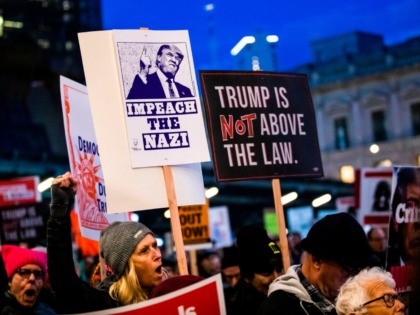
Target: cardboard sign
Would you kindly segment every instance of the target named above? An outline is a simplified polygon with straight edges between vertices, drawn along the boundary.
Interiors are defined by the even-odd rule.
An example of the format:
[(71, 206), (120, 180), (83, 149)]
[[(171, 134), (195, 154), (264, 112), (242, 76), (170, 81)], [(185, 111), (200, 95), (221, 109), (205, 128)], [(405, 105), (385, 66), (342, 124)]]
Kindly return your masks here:
[[(115, 152), (114, 138), (118, 138), (129, 157), (131, 168), (198, 163), (210, 160), (199, 96), (197, 92), (194, 65), (187, 31), (114, 30), (110, 31), (79, 33), (79, 38), (83, 63), (89, 94), (96, 134), (102, 150), (106, 153), (109, 149)], [(169, 91), (169, 78), (174, 95), (166, 95)], [(115, 136), (109, 137), (110, 125)]]
[[(208, 205), (195, 205), (179, 207), (179, 216), (184, 244), (188, 249), (188, 245), (194, 245), (194, 249), (207, 248), (209, 243), (211, 242), (211, 238), (209, 222)], [(199, 247), (201, 243), (202, 247)]]
[[(89, 104), (91, 109), (96, 138), (101, 151), (101, 163), (103, 170), (104, 178), (107, 183), (107, 197), (108, 211), (123, 212), (167, 207), (168, 203), (162, 167), (133, 167), (130, 150), (134, 147), (134, 140), (127, 137), (125, 94), (121, 86), (120, 72), (115, 47), (114, 31), (100, 31), (98, 32), (79, 33), (79, 38), (85, 76), (89, 91)], [(200, 163), (173, 165), (172, 169), (177, 201), (179, 206), (205, 203), (204, 186)], [(202, 160), (196, 156), (189, 158), (195, 154), (183, 154), (181, 158), (183, 163), (188, 163), (195, 159)], [(148, 37), (149, 31), (132, 30), (127, 32), (136, 36)], [(156, 158), (155, 165), (159, 165), (161, 160)], [(173, 164), (168, 161), (166, 165)]]
[[(84, 204), (84, 211), (93, 215), (80, 216), (83, 235), (93, 239), (98, 239), (100, 228), (114, 221), (124, 221), (128, 220), (118, 215), (104, 216), (105, 213), (110, 214), (166, 207), (168, 203), (164, 183), (162, 168), (158, 167), (131, 169), (128, 154), (124, 149), (123, 135), (119, 134), (119, 128), (107, 129), (108, 136), (102, 140), (107, 148), (110, 142), (114, 146), (114, 150), (103, 150), (96, 135), (86, 86), (80, 84), (61, 76), (61, 94), (67, 146), (72, 173), (81, 177), (83, 181), (91, 179), (90, 184), (95, 186), (83, 193), (83, 201), (77, 198), (77, 202)], [(177, 189), (177, 195), (180, 205), (204, 202), (204, 188), (200, 164), (188, 164), (173, 167), (174, 179)], [(89, 170), (96, 172), (91, 176), (82, 173)], [(88, 192), (96, 198), (91, 199)], [(117, 139), (116, 134), (122, 138)], [(95, 222), (96, 218), (100, 222)], [(101, 219), (106, 219), (106, 223)]]
[(360, 171), (360, 188), (359, 192), (360, 196), (360, 209), (358, 209), (357, 218), (362, 225), (375, 225), (387, 228), (389, 224), (391, 205), (390, 203), (391, 199), (392, 168), (379, 167), (381, 168), (362, 168)]
[(132, 31), (113, 31), (116, 55), (116, 61), (119, 69), (124, 108), (124, 115), (132, 167), (143, 167), (163, 165), (172, 165), (210, 161), (199, 95), (198, 95), (188, 31), (164, 31), (134, 30)]
[(99, 147), (97, 143), (91, 115), (86, 87), (62, 76), (60, 78), (60, 87), (62, 103), (62, 109), (65, 131), (67, 148), (70, 164), (70, 170), (72, 174), (78, 181), (78, 189), (75, 201), (75, 209), (78, 214), (80, 228), (82, 236), (95, 240), (99, 240), (100, 232), (103, 228), (116, 221), (129, 221), (128, 213), (117, 214), (112, 216), (108, 214), (106, 195), (106, 187), (102, 171)]
[(261, 72), (200, 71), (201, 84), (207, 116), (207, 122), (211, 143), (215, 173), (217, 181), (228, 181), (254, 179), (288, 177), (323, 177), (323, 170), (318, 141), (315, 114), (306, 75), (300, 74), (288, 74)]
[(176, 291), (150, 300), (127, 306), (106, 310), (99, 311), (95, 312), (83, 313), (83, 315), (109, 315), (113, 314), (130, 315), (154, 315), (158, 314), (173, 315), (226, 315), (225, 304), (223, 290), (223, 286), (220, 273), (218, 275), (205, 279), (185, 288)]
[(41, 193), (38, 191), (37, 187), (39, 183), (39, 176), (30, 176), (28, 177), (15, 178), (13, 179), (0, 181), (0, 207), (5, 207), (28, 204), (42, 201)]
[(413, 268), (418, 262), (420, 255), (420, 230), (418, 227), (420, 224), (420, 167), (402, 166), (393, 166), (391, 206), (392, 213), (390, 219), (389, 230), (387, 260), (386, 267), (392, 273), (397, 285), (396, 290), (399, 292), (409, 291), (413, 289)]
[(25, 205), (14, 207), (7, 207), (0, 209), (0, 236), (2, 244), (18, 244), (22, 242), (28, 242), (33, 241), (37, 242), (45, 239), (46, 231), (46, 223), (49, 213), (49, 209), (47, 205), (43, 203), (36, 203), (38, 204)]

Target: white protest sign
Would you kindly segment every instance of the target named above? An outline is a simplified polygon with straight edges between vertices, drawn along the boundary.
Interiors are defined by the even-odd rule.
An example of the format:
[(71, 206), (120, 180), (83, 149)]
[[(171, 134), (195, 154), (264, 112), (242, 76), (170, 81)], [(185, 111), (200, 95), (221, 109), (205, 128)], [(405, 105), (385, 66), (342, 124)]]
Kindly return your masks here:
[(76, 196), (75, 209), (78, 213), (82, 236), (98, 241), (101, 229), (115, 221), (129, 221), (128, 213), (111, 215), (107, 214), (106, 189), (105, 183), (103, 177), (100, 156), (100, 151), (95, 136), (86, 87), (65, 77), (60, 76), (60, 88), (67, 147), (70, 164), (70, 170), (73, 175), (78, 181), (78, 190)]

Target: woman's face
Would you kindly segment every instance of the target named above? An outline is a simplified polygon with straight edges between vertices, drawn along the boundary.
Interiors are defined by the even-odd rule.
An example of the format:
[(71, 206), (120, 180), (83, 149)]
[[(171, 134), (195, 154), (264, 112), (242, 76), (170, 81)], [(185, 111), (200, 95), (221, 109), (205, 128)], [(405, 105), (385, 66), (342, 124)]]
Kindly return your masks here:
[(160, 250), (158, 246), (155, 238), (151, 234), (147, 234), (144, 238), (137, 246), (131, 256), (131, 259), (134, 264), (136, 273), (139, 280), (140, 285), (144, 288), (151, 289), (155, 287), (162, 282), (163, 278), (162, 265), (162, 258)]
[(10, 290), (13, 295), (20, 304), (25, 307), (29, 307), (33, 306), (36, 302), (43, 286), (44, 282), (44, 275), (42, 269), (38, 265), (32, 264), (27, 264), (18, 269), (13, 275), (9, 283)]
[[(373, 302), (365, 306), (363, 310), (364, 310), (366, 315), (405, 315), (404, 311), (405, 307), (403, 303), (397, 299), (394, 301), (394, 305), (391, 307), (387, 306), (383, 298)], [(396, 294), (394, 289), (388, 285), (382, 282), (374, 281), (369, 287), (367, 291), (368, 300), (365, 302), (367, 302), (380, 297), (387, 293), (394, 295)]]

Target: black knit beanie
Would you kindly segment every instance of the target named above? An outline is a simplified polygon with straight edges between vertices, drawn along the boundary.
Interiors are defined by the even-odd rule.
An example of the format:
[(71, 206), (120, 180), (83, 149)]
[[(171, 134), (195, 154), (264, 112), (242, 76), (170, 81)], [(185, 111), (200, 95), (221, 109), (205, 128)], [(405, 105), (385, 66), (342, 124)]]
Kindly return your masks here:
[(143, 224), (139, 222), (133, 222), (130, 221), (126, 222), (114, 222), (102, 230), (101, 233), (99, 243), (100, 254), (104, 259), (106, 263), (113, 271), (116, 276), (120, 278), (124, 271), (129, 259), (136, 247), (147, 234), (154, 234), (151, 230)]

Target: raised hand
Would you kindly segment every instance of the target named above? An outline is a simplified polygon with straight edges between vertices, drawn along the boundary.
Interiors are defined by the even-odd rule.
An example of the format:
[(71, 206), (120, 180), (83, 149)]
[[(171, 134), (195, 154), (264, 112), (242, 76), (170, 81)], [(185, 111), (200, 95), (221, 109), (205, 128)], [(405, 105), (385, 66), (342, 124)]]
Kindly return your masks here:
[(52, 183), (51, 188), (51, 197), (50, 212), (51, 216), (56, 217), (62, 217), (66, 215), (73, 207), (74, 203), (74, 197), (77, 191), (77, 180), (73, 178), (70, 172), (66, 172), (66, 173), (55, 178)]

